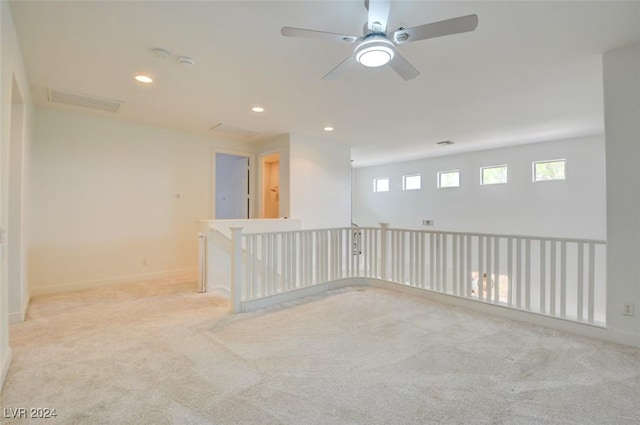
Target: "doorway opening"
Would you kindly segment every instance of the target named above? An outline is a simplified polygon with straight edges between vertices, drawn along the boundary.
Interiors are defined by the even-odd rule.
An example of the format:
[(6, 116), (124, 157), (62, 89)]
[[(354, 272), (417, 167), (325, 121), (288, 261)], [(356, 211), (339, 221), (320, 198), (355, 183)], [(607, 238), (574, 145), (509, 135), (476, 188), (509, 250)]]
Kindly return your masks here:
[(262, 188), (261, 192), (262, 218), (278, 218), (280, 215), (280, 154), (277, 152), (262, 157), (261, 164)]
[(221, 153), (215, 153), (215, 219), (250, 219), (250, 160), (248, 156), (237, 155)]

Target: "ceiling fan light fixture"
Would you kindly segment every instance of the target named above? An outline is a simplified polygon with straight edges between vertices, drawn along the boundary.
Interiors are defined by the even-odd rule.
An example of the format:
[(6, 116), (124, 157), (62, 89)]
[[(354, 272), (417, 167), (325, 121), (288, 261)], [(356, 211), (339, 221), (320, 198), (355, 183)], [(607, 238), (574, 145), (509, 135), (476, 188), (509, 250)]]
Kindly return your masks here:
[(388, 63), (393, 59), (395, 52), (393, 43), (382, 36), (378, 36), (367, 39), (358, 45), (355, 50), (355, 56), (358, 63), (368, 67), (377, 67), (382, 66)]

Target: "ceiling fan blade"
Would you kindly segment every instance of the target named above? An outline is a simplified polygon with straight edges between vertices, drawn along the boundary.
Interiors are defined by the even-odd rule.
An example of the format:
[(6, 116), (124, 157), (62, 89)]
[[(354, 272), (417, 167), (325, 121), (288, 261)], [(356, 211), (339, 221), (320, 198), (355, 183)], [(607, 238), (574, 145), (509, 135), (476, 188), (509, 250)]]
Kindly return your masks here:
[(387, 25), (391, 4), (391, 0), (365, 0), (365, 5), (368, 9), (368, 20), (367, 25), (369, 29), (374, 32), (386, 32)]
[(330, 71), (322, 78), (325, 80), (334, 80), (344, 73), (344, 72), (351, 64), (356, 62), (354, 56), (355, 55), (351, 55), (343, 61)]
[(389, 65), (405, 80), (410, 80), (416, 77), (420, 74), (418, 70), (414, 67), (401, 55), (396, 51), (394, 56)]
[(315, 39), (320, 39), (324, 40), (344, 42), (349, 43), (353, 43), (357, 41), (358, 37), (347, 35), (321, 31), (288, 27), (283, 27), (281, 30), (281, 34), (284, 36), (293, 37)]
[(422, 25), (410, 28), (400, 29), (391, 34), (391, 39), (397, 44), (399, 44), (442, 36), (467, 32), (475, 30), (478, 24), (478, 19), (476, 14), (454, 18)]

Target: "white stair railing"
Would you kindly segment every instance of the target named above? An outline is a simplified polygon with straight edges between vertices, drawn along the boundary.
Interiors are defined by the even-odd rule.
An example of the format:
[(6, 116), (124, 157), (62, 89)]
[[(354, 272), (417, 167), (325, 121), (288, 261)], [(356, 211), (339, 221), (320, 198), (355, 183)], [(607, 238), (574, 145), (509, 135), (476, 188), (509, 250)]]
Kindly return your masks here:
[(606, 320), (606, 241), (575, 239), (549, 238), (528, 236), (388, 229), (390, 267), (387, 280), (419, 288), (541, 314), (593, 324), (604, 324)]
[(344, 228), (303, 230), (267, 233), (242, 234), (242, 228), (232, 228), (232, 244), (234, 263), (232, 267), (232, 288), (236, 288), (235, 295), (242, 302), (249, 301), (345, 278), (379, 278), (379, 228)]
[(232, 287), (234, 311), (242, 311), (243, 303), (343, 279), (355, 278), (380, 280), (525, 311), (602, 326), (606, 320), (606, 242), (599, 240), (550, 238), (528, 236), (394, 229), (384, 222), (380, 228), (355, 227), (244, 234), (241, 228), (234, 228), (232, 235)]

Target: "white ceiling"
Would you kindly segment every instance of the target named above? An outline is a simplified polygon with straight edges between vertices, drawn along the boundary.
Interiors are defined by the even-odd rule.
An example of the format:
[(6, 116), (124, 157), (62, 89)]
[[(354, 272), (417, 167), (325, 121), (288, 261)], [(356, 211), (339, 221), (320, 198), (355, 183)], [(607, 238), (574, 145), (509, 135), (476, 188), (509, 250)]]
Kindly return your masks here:
[[(403, 44), (397, 48), (422, 74), (406, 82), (388, 67), (368, 69), (356, 64), (335, 82), (320, 78), (351, 53), (354, 45), (280, 36), (280, 28), (289, 26), (360, 35), (367, 15), (362, 0), (354, 1), (229, 1), (55, 2), (13, 1), (11, 6), (34, 100), (37, 106), (49, 106), (47, 88), (125, 101), (115, 116), (125, 120), (207, 134), (214, 124), (221, 123), (265, 134), (293, 133), (352, 145), (354, 164), (358, 166), (502, 146), (603, 133), (601, 52), (640, 41), (640, 2), (462, 2), (394, 1), (391, 7), (390, 26), (410, 26), (476, 13), (480, 23), (474, 32)], [(153, 75), (155, 83), (145, 87), (132, 78), (139, 71)], [(176, 56), (189, 55), (198, 63), (193, 69), (177, 65)], [(172, 57), (163, 60), (151, 52), (156, 46), (171, 51)], [(266, 112), (258, 115), (249, 109), (254, 105), (265, 106)], [(435, 143), (446, 139), (456, 144), (442, 148)], [(327, 124), (336, 128), (331, 134), (322, 130)]]

